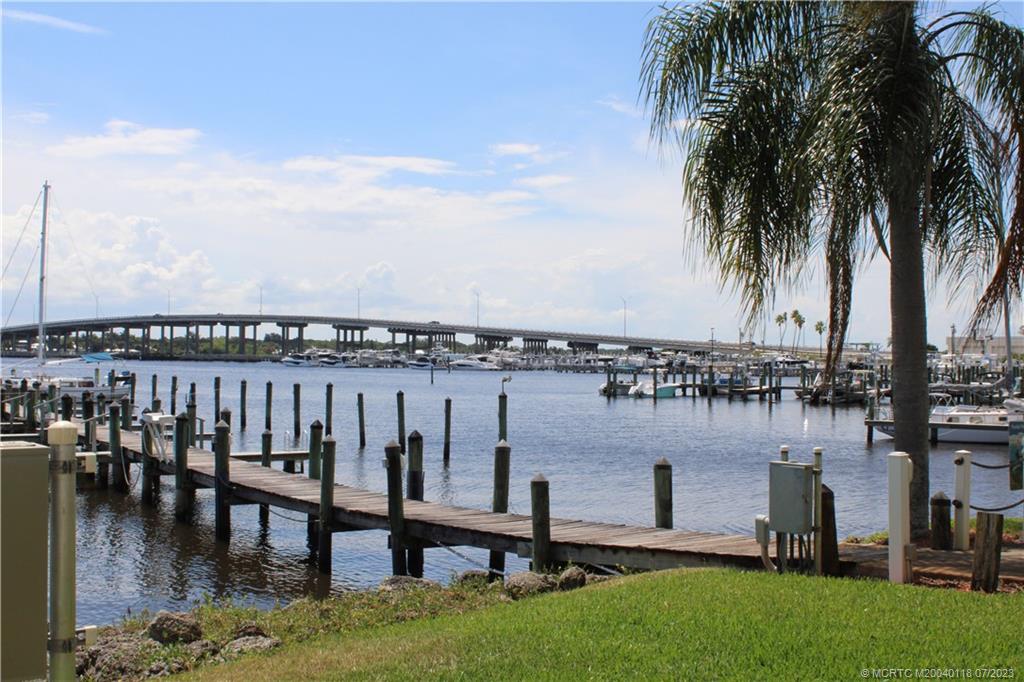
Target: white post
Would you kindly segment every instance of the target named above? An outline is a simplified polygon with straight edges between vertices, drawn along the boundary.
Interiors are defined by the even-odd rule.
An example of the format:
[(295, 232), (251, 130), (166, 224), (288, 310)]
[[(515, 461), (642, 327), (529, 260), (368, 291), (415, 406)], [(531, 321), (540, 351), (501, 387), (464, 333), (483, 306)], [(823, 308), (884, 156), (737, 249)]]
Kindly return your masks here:
[(780, 460), (785, 462), (789, 462), (789, 455), (790, 449), (789, 445), (781, 445), (779, 452)]
[(814, 467), (813, 471), (814, 491), (813, 555), (814, 559), (815, 575), (822, 575), (822, 554), (821, 550), (822, 534), (822, 463), (823, 447), (814, 447), (813, 452)]
[(893, 452), (888, 457), (889, 527), (888, 558), (889, 581), (896, 583), (908, 582), (912, 574), (909, 563), (907, 548), (910, 541), (910, 509), (909, 498), (912, 464), (908, 454), (903, 452)]
[(970, 492), (971, 484), (971, 451), (961, 450), (955, 453), (954, 460), (955, 465), (954, 486), (954, 533), (953, 550), (969, 551)]
[(75, 619), (76, 513), (75, 504), (76, 460), (75, 449), (78, 435), (76, 425), (67, 421), (59, 421), (50, 426), (47, 431), (50, 450), (50, 597), (49, 620), (50, 636), (48, 646), (50, 654), (49, 680), (73, 680), (75, 676)]

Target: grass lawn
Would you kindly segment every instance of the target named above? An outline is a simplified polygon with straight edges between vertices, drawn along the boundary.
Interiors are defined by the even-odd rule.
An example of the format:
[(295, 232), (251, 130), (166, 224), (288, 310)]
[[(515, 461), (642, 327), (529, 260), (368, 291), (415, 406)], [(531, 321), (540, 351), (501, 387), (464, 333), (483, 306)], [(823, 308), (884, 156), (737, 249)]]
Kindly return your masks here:
[(989, 595), (888, 584), (878, 581), (818, 578), (725, 570), (682, 570), (637, 575), (571, 592), (551, 594), (468, 612), (324, 635), (230, 663), (203, 667), (191, 674), (194, 679), (238, 680), (471, 678), (488, 680), (527, 679), (711, 678), (860, 679), (863, 668), (1015, 668), (1017, 678), (1024, 674), (1024, 595)]

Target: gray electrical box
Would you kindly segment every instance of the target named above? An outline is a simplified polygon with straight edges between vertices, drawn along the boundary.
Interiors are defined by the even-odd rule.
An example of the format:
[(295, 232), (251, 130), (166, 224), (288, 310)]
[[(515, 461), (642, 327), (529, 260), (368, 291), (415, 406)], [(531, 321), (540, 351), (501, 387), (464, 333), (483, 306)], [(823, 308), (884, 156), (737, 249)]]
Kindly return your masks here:
[(770, 529), (778, 533), (806, 534), (811, 532), (813, 517), (813, 464), (781, 461), (770, 461), (769, 466), (769, 519)]
[(48, 473), (49, 447), (21, 441), (0, 443), (0, 595), (0, 669), (4, 680), (33, 680), (46, 678), (47, 621)]

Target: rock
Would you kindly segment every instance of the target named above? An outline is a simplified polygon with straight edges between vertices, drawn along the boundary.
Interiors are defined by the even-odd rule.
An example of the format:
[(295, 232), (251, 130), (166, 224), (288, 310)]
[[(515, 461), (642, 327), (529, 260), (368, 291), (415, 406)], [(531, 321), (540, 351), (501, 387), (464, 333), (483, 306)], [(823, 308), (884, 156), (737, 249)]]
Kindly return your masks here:
[(591, 585), (610, 581), (616, 576), (608, 575), (592, 574), (588, 574), (586, 582), (587, 585)]
[(199, 661), (209, 657), (215, 656), (219, 653), (220, 649), (215, 643), (209, 640), (203, 639), (188, 644), (185, 648), (188, 653), (195, 661)]
[(581, 568), (577, 566), (570, 566), (561, 573), (557, 580), (558, 589), (562, 591), (566, 591), (580, 588), (586, 585), (588, 578), (586, 572)]
[(552, 591), (557, 588), (557, 581), (550, 575), (527, 572), (520, 572), (509, 577), (506, 586), (506, 591), (512, 598), (517, 600), (537, 594)]
[(147, 634), (154, 640), (163, 644), (179, 643), (189, 643), (201, 639), (202, 635), (201, 627), (194, 615), (186, 613), (173, 613), (165, 611), (159, 611), (154, 619), (147, 628)]
[(91, 667), (85, 671), (83, 676), (94, 679), (123, 679), (142, 676), (146, 669), (145, 663), (161, 648), (157, 643), (140, 633), (121, 633), (101, 636), (97, 644), (89, 648), (89, 656), (92, 662)]
[(233, 639), (239, 639), (243, 637), (251, 637), (253, 636), (266, 637), (267, 634), (260, 625), (254, 622), (248, 622), (239, 625), (235, 630), (233, 635)]
[(158, 677), (170, 675), (170, 670), (167, 662), (157, 661), (151, 664), (147, 670), (147, 677)]
[(457, 576), (453, 582), (458, 585), (468, 586), (469, 585), (482, 587), (487, 583), (489, 575), (487, 571), (475, 569), (470, 569), (463, 572)]
[(252, 652), (267, 651), (277, 647), (282, 643), (279, 639), (265, 636), (246, 636), (234, 640), (225, 645), (222, 651), (227, 656), (234, 656)]
[(378, 590), (381, 592), (394, 592), (412, 589), (441, 588), (440, 584), (434, 581), (426, 579), (407, 576), (391, 576), (381, 581)]

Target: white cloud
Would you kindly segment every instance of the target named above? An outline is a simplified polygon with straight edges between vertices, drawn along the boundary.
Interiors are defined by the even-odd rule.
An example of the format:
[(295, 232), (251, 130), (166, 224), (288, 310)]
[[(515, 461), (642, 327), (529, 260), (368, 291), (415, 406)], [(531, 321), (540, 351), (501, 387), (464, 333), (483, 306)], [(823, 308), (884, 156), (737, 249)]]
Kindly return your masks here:
[(317, 156), (304, 156), (287, 160), (281, 165), (285, 170), (318, 173), (332, 172), (344, 176), (362, 176), (377, 177), (396, 172), (406, 172), (425, 175), (439, 175), (453, 173), (456, 167), (453, 162), (425, 157), (405, 156), (388, 156), (344, 155), (332, 158)]
[(10, 117), (15, 120), (23, 121), (32, 125), (42, 125), (48, 122), (50, 118), (49, 114), (45, 112), (35, 111), (29, 111), (13, 114)]
[(105, 34), (108, 32), (103, 29), (89, 25), (66, 20), (49, 15), (4, 8), (2, 17), (17, 22), (32, 23), (58, 29), (87, 34)]
[(597, 103), (618, 113), (624, 114), (633, 118), (641, 118), (643, 115), (642, 111), (636, 106), (628, 103), (615, 95), (610, 95), (597, 101)]
[(495, 144), (490, 147), (492, 153), (497, 156), (528, 156), (536, 154), (540, 151), (541, 147), (539, 145), (527, 143), (501, 143)]
[(119, 120), (111, 120), (105, 126), (106, 133), (92, 136), (67, 137), (60, 143), (46, 147), (45, 151), (50, 155), (67, 158), (91, 159), (108, 156), (123, 155), (180, 155), (192, 149), (201, 134), (199, 130), (192, 128), (173, 129), (169, 128), (147, 128), (135, 123)]
[(543, 189), (554, 187), (572, 182), (572, 176), (551, 174), (547, 175), (534, 176), (517, 179), (516, 184), (532, 188)]

